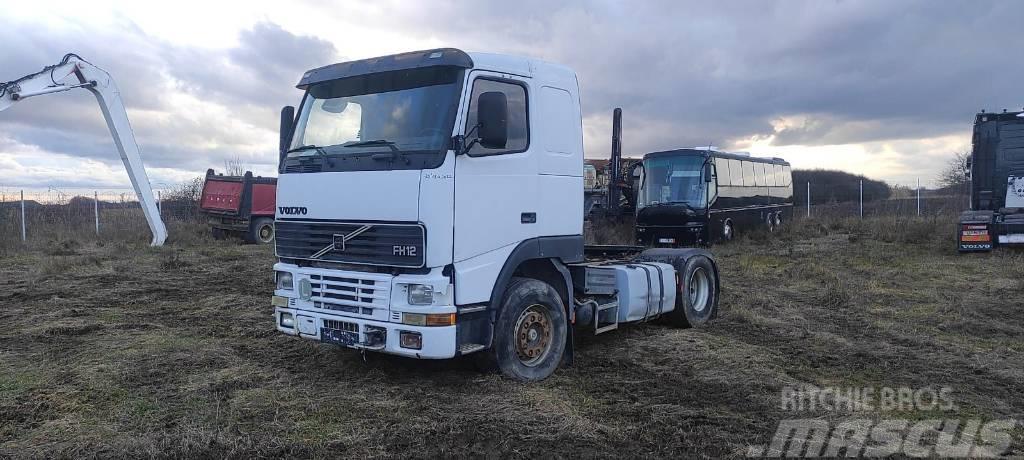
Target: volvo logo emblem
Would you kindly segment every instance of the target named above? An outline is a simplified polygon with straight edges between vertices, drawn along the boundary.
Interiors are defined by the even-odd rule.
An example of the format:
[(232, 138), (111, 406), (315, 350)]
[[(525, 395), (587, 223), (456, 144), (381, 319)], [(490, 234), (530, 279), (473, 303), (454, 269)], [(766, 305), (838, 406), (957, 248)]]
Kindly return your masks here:
[(290, 207), (282, 206), (278, 208), (280, 214), (289, 215), (307, 215), (307, 207)]
[(333, 234), (332, 239), (332, 243), (323, 248), (312, 255), (311, 256), (312, 259), (317, 259), (333, 251), (340, 252), (344, 252), (346, 248), (346, 243), (357, 236), (372, 228), (372, 225), (365, 225), (347, 234)]

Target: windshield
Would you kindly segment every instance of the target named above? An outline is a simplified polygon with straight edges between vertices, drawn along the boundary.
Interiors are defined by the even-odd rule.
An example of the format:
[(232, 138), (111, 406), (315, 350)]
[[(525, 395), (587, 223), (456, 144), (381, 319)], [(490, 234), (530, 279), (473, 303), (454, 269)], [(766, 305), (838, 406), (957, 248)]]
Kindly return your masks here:
[(657, 157), (644, 160), (644, 166), (641, 187), (638, 196), (638, 207), (642, 207), (666, 203), (686, 204), (694, 208), (704, 208), (706, 204), (706, 184), (701, 176), (705, 158), (701, 156), (676, 156), (674, 157)]
[(389, 152), (443, 155), (449, 144), (458, 99), (460, 70), (449, 68), (427, 68), (369, 75), (317, 84), (310, 87), (301, 108), (287, 158), (314, 156), (337, 157), (341, 156), (364, 157), (371, 153)]

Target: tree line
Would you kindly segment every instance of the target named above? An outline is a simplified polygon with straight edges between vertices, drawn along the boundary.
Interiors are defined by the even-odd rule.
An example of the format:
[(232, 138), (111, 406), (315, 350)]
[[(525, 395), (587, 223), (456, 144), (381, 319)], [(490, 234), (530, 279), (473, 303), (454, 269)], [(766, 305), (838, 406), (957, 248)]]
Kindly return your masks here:
[(858, 201), (860, 197), (860, 181), (863, 180), (863, 186), (864, 202), (887, 199), (891, 194), (891, 190), (888, 184), (883, 181), (869, 179), (863, 176), (836, 170), (813, 169), (815, 170), (793, 170), (794, 202), (799, 203), (807, 203), (807, 184), (810, 182), (811, 204), (823, 204), (850, 201)]

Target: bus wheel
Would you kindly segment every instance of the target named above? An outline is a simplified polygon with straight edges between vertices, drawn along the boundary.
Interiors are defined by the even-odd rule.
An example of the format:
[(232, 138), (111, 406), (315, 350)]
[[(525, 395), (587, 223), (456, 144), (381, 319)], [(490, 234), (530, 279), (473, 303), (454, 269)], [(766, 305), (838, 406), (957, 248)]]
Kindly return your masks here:
[(723, 241), (731, 241), (734, 237), (734, 229), (733, 224), (731, 220), (725, 220), (723, 223), (722, 237)]
[(776, 228), (781, 228), (782, 224), (782, 213), (783, 212), (779, 211), (774, 214), (774, 224)]
[(766, 218), (767, 231), (772, 233), (775, 229), (775, 220), (774, 215), (773, 213), (769, 213)]

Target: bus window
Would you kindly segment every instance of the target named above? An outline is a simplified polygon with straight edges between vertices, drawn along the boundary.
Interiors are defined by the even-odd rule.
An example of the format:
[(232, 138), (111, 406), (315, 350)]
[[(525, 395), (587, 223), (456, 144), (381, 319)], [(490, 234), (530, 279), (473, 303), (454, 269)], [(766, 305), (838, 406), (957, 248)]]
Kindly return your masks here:
[(776, 177), (775, 166), (771, 164), (765, 164), (765, 175), (766, 185), (770, 187), (776, 186)]
[(744, 186), (755, 186), (754, 172), (753, 163), (748, 161), (742, 161), (743, 175), (742, 182)]
[(765, 163), (753, 163), (754, 167), (755, 181), (755, 186), (766, 186), (765, 171)]
[(789, 165), (785, 165), (783, 169), (783, 176), (784, 182), (783, 186), (790, 186), (792, 183), (791, 167)]
[(728, 160), (730, 173), (730, 185), (735, 186), (743, 186), (743, 174), (740, 160), (731, 159)]
[(715, 158), (714, 161), (716, 170), (717, 182), (719, 186), (730, 186), (731, 180), (728, 163), (728, 159), (719, 158)]

